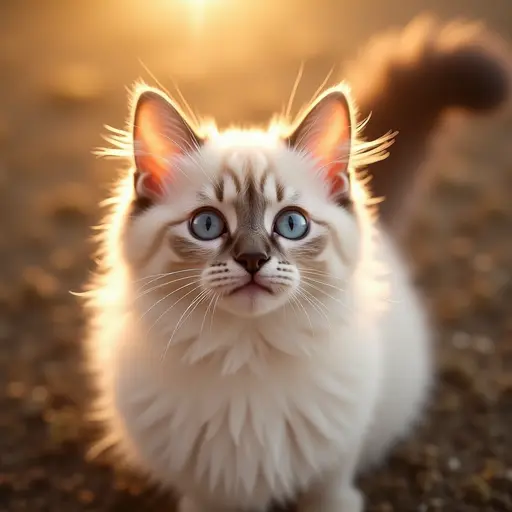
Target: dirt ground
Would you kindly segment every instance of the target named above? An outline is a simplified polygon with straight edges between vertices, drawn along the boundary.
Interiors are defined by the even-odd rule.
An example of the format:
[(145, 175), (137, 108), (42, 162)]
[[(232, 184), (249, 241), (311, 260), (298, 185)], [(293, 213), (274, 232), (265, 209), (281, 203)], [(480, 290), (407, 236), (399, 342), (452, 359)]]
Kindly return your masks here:
[[(307, 63), (297, 105), (308, 99), (331, 68), (350, 56), (373, 33), (390, 25), (401, 25), (429, 6), (445, 19), (460, 15), (487, 20), (490, 26), (506, 35), (512, 28), (511, 0), (412, 1), (317, 1), (211, 0), (201, 18), (185, 0), (126, 1), (102, 0), (2, 0), (0, 4), (0, 397), (0, 511), (102, 512), (171, 511), (170, 499), (147, 487), (142, 479), (112, 469), (107, 461), (88, 461), (84, 453), (94, 434), (81, 415), (89, 396), (80, 363), (80, 345), (84, 323), (78, 301), (68, 291), (79, 291), (92, 267), (90, 228), (100, 217), (99, 204), (116, 174), (115, 163), (95, 159), (90, 151), (102, 143), (103, 123), (122, 128), (127, 111), (125, 88), (140, 76), (154, 83), (141, 61), (172, 91), (174, 79), (197, 112), (216, 116), (221, 122), (263, 122), (287, 100), (301, 61)], [(471, 512), (512, 510), (512, 200), (512, 114), (486, 122), (464, 124), (455, 118), (439, 139), (439, 148), (429, 164), (438, 174), (434, 189), (420, 209), (406, 248), (437, 327), (439, 354), (439, 386), (424, 424), (413, 437), (397, 449), (386, 466), (366, 477), (362, 483), (368, 497), (369, 512)]]

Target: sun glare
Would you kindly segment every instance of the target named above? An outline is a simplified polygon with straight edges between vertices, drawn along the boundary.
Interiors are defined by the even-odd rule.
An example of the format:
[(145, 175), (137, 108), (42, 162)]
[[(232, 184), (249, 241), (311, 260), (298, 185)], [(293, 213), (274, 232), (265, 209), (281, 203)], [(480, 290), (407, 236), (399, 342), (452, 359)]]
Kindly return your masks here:
[(208, 18), (207, 11), (210, 11), (211, 4), (215, 3), (215, 0), (182, 0), (182, 2), (187, 8), (191, 20), (194, 28), (197, 30), (201, 30), (204, 26), (207, 16)]
[(206, 4), (210, 3), (214, 0), (184, 0), (185, 2), (191, 6), (196, 9), (204, 9), (206, 5)]

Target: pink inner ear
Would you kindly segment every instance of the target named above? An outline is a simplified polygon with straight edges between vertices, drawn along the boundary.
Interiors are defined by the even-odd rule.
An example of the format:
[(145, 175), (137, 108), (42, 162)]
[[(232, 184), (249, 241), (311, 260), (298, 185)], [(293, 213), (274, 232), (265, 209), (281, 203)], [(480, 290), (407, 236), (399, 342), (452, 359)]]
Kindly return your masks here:
[(139, 175), (136, 185), (136, 193), (140, 196), (151, 198), (157, 198), (163, 195), (164, 189), (164, 184), (163, 179), (160, 179), (149, 173)]
[(341, 195), (347, 195), (350, 191), (350, 180), (346, 172), (340, 172), (342, 173), (333, 174), (330, 178), (330, 182), (331, 186), (330, 190), (332, 195), (340, 196)]
[(326, 118), (321, 121), (325, 129), (320, 133), (316, 151), (321, 160), (328, 162), (334, 160), (338, 155), (343, 153), (342, 146), (347, 144), (349, 140), (349, 124), (346, 112), (338, 106), (332, 108), (324, 114)]
[(348, 165), (348, 159), (350, 151), (350, 122), (349, 115), (343, 104), (336, 100), (331, 100), (325, 105), (320, 107), (319, 118), (315, 121), (320, 125), (316, 134), (312, 134), (313, 139), (312, 152), (325, 168), (324, 169), (325, 175), (328, 179), (332, 179), (341, 173), (346, 172)]
[(159, 131), (163, 125), (158, 113), (154, 108), (142, 106), (139, 114), (137, 117), (137, 124), (135, 127), (135, 133), (136, 153), (135, 157), (138, 169), (150, 179), (145, 179), (144, 185), (153, 189), (157, 188), (160, 189), (163, 180), (168, 178), (171, 172), (169, 161), (173, 154), (173, 146), (167, 138), (165, 134)]
[(170, 100), (158, 92), (151, 90), (142, 93), (137, 102), (135, 110), (133, 129), (134, 143), (134, 155), (136, 167), (140, 175), (137, 191), (138, 195), (157, 196), (162, 194), (167, 184), (173, 179), (176, 170), (172, 168), (173, 164), (173, 158), (197, 147), (200, 139), (194, 132), (180, 112), (172, 104)]
[(346, 97), (342, 91), (334, 90), (318, 101), (305, 117), (292, 137), (299, 149), (304, 150), (317, 160), (321, 171), (333, 190), (340, 192), (348, 188), (348, 163), (351, 147), (351, 124), (350, 107)]

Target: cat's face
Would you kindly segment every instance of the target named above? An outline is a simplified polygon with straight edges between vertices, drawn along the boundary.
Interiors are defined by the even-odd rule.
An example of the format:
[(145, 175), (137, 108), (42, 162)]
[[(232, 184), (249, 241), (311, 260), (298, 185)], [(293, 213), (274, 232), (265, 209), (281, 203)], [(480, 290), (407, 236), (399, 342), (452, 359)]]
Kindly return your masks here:
[[(342, 286), (355, 261), (358, 248), (358, 231), (351, 207), (346, 155), (341, 166), (339, 156), (329, 144), (345, 148), (350, 135), (348, 105), (339, 97), (328, 97), (312, 109), (289, 139), (283, 140), (269, 132), (228, 132), (200, 140), (173, 107), (161, 97), (150, 91), (148, 100), (139, 100), (135, 119), (136, 165), (135, 186), (136, 198), (133, 204), (133, 215), (125, 229), (125, 254), (138, 279), (167, 274), (169, 286), (164, 290), (194, 307), (218, 307), (235, 315), (246, 317), (262, 315), (288, 304), (293, 310), (304, 306), (321, 309), (327, 298)], [(329, 171), (336, 167), (336, 175), (327, 179), (322, 165)]]

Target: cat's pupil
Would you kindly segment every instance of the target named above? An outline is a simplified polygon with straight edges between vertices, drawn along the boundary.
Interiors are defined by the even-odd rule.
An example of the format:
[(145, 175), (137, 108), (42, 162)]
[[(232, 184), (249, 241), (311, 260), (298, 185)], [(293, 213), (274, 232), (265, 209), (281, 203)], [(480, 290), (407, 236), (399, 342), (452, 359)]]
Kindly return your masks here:
[(293, 231), (295, 224), (293, 217), (293, 216), (290, 215), (288, 218), (288, 224), (291, 231)]
[(212, 225), (212, 221), (211, 216), (207, 216), (205, 224), (206, 230), (208, 231), (210, 230)]

